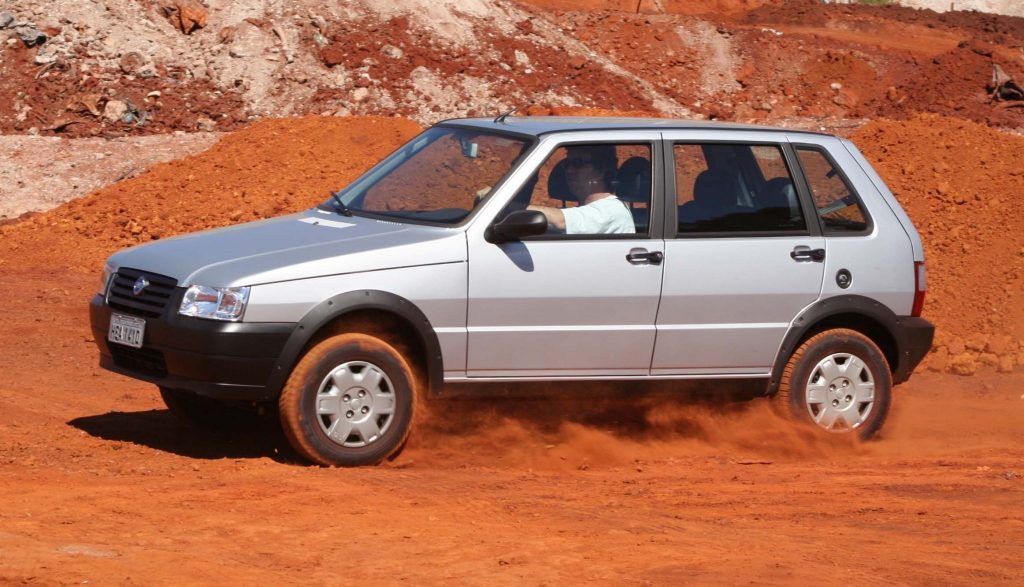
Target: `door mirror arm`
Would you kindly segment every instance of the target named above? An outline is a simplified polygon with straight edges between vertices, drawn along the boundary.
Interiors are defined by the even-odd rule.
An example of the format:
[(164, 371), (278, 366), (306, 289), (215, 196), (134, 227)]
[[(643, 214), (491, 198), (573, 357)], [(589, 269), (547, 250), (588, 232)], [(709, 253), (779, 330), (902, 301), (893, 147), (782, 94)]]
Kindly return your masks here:
[(494, 244), (499, 244), (510, 241), (518, 240), (524, 237), (543, 234), (547, 231), (548, 223), (546, 216), (542, 212), (535, 210), (519, 210), (510, 213), (499, 221), (489, 226), (484, 233), (485, 240)]

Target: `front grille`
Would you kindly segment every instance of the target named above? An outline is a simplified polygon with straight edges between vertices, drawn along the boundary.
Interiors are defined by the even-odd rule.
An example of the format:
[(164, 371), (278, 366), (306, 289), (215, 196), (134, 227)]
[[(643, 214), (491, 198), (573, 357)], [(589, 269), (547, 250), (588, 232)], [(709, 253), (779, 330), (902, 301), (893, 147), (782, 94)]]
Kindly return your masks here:
[(167, 376), (167, 369), (163, 353), (157, 350), (144, 348), (138, 349), (111, 343), (109, 346), (113, 360), (118, 367), (152, 377), (163, 378)]
[[(129, 268), (121, 268), (114, 276), (107, 297), (107, 303), (112, 308), (134, 315), (152, 318), (161, 316), (177, 284), (175, 279), (165, 276)], [(133, 287), (139, 277), (144, 277), (150, 284), (138, 295), (134, 294)]]

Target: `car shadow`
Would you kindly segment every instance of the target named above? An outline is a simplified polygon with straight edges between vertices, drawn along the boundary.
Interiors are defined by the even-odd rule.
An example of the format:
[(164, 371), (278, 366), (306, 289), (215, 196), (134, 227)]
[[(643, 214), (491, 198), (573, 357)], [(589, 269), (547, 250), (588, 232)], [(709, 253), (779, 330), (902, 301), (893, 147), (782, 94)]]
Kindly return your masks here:
[(97, 438), (114, 441), (128, 442), (166, 452), (197, 459), (245, 459), (266, 458), (285, 463), (293, 463), (301, 461), (290, 446), (275, 418), (246, 413), (241, 413), (225, 421), (222, 427), (217, 429), (202, 429), (185, 424), (167, 410), (148, 410), (136, 412), (112, 412), (70, 420), (67, 424)]

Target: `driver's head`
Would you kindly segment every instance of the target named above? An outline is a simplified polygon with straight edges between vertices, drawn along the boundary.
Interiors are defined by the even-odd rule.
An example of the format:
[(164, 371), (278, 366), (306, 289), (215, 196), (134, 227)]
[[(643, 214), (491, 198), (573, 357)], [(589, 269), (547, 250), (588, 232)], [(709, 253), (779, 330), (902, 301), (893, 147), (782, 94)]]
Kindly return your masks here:
[(566, 177), (569, 189), (574, 196), (582, 202), (586, 197), (594, 193), (609, 191), (617, 166), (617, 157), (615, 147), (611, 145), (578, 145), (567, 147), (566, 166)]

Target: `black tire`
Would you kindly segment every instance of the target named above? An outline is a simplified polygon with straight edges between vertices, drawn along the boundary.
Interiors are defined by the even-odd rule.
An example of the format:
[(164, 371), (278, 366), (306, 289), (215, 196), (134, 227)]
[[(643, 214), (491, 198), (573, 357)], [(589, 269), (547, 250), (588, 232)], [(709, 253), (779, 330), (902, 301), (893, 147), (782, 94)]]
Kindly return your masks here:
[[(855, 433), (862, 441), (874, 437), (884, 424), (892, 401), (892, 379), (889, 364), (884, 354), (874, 342), (859, 332), (847, 329), (831, 329), (818, 334), (805, 341), (790, 357), (783, 372), (778, 392), (774, 399), (781, 413), (796, 420), (810, 423), (823, 432)], [(873, 386), (871, 400), (867, 402), (867, 390)]]
[(408, 363), (392, 345), (374, 336), (357, 333), (347, 333), (324, 339), (305, 354), (289, 376), (279, 401), (281, 423), (286, 437), (299, 454), (314, 463), (325, 466), (359, 466), (377, 464), (401, 451), (412, 428), (416, 399), (415, 377)]
[(233, 410), (222, 402), (214, 399), (200, 396), (192, 392), (163, 387), (159, 388), (162, 400), (172, 414), (183, 422), (191, 426), (208, 430), (214, 430), (224, 427), (234, 416)]

